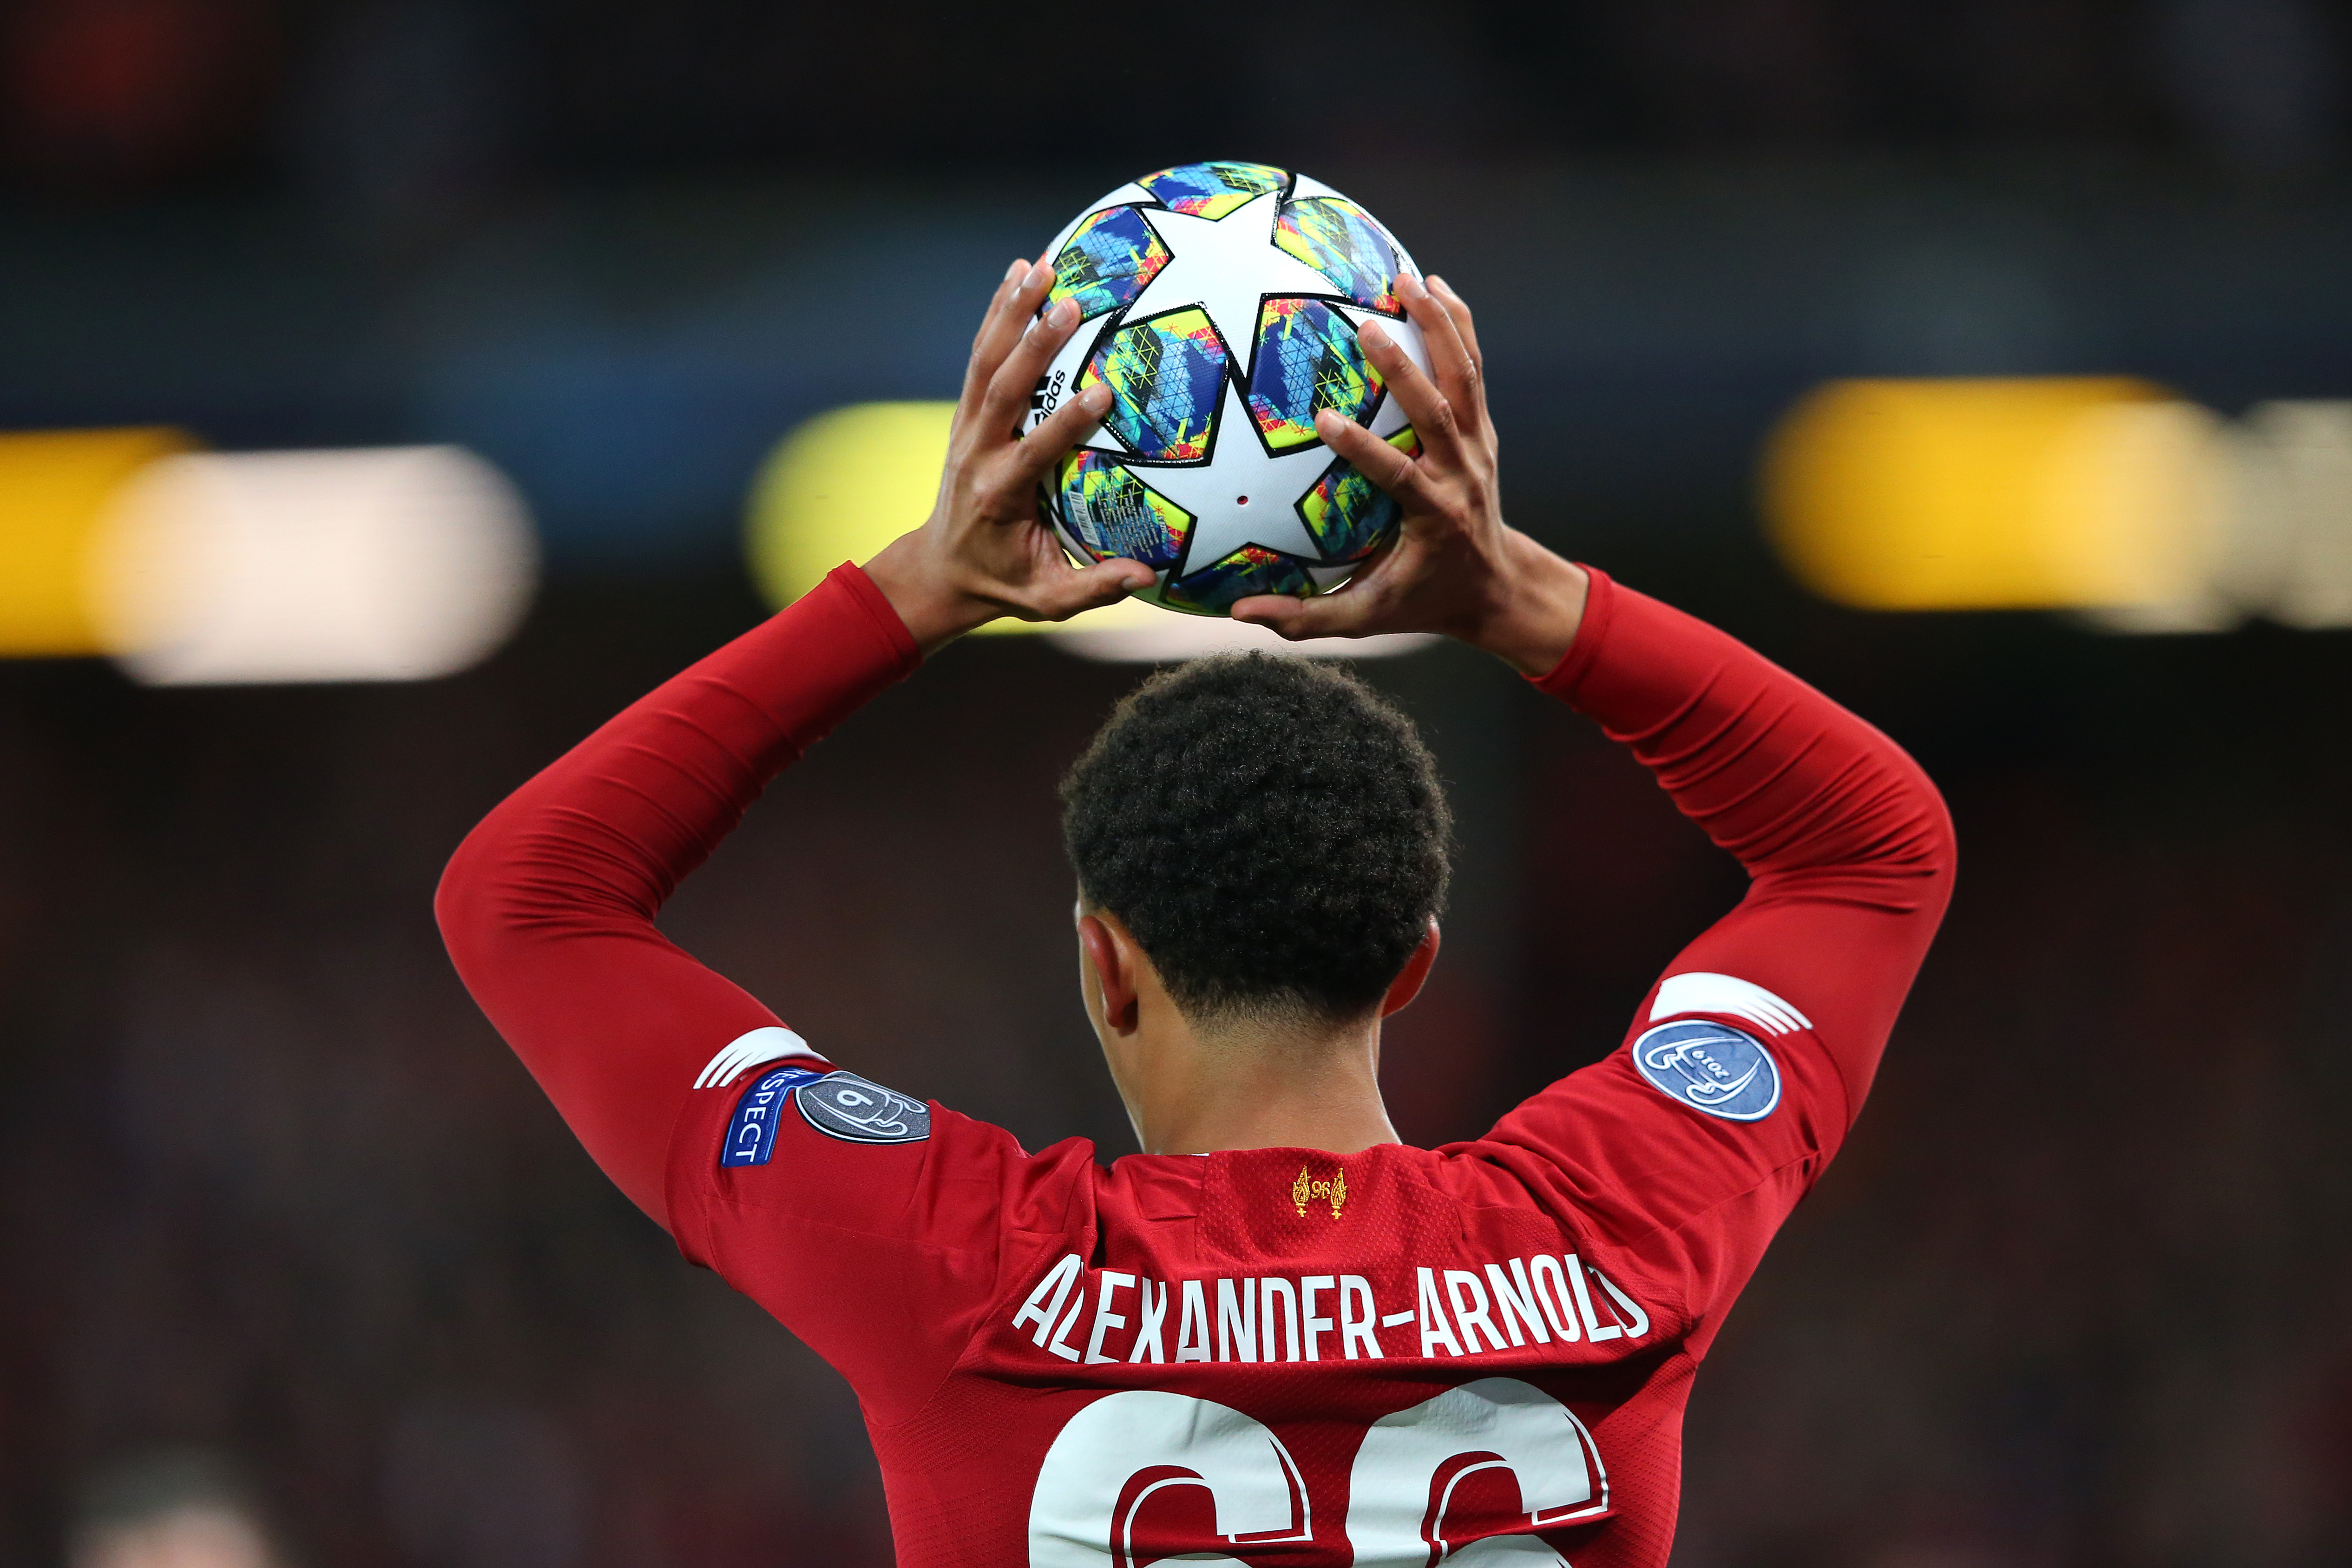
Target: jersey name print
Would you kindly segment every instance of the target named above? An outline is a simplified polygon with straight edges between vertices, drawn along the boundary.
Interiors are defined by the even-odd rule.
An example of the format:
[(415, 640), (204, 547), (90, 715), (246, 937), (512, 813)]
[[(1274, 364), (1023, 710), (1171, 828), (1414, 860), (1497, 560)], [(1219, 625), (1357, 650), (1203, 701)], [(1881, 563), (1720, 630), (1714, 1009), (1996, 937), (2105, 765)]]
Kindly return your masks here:
[[(1461, 1356), (1528, 1345), (1644, 1338), (1650, 1318), (1622, 1289), (1573, 1253), (1486, 1262), (1481, 1269), (1412, 1265), (1411, 1281), (1391, 1278), (1390, 1302), (1410, 1298), (1409, 1309), (1383, 1312), (1374, 1281), (1360, 1274), (1242, 1277), (1163, 1281), (1115, 1270), (1098, 1270), (1083, 1358), (1069, 1338), (1090, 1301), (1082, 1260), (1067, 1253), (1040, 1280), (1011, 1318), (1015, 1330), (1034, 1322), (1033, 1343), (1063, 1360), (1150, 1362), (1382, 1359), (1391, 1354)], [(1383, 1348), (1383, 1331), (1397, 1331), (1394, 1352)]]

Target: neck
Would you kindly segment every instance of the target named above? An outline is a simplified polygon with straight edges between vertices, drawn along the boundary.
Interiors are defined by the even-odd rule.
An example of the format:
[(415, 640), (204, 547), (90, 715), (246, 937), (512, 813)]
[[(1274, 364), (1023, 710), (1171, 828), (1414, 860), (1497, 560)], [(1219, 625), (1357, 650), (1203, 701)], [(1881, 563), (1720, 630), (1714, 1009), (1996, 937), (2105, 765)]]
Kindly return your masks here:
[(1381, 1019), (1375, 1016), (1331, 1030), (1304, 1035), (1290, 1030), (1230, 1025), (1155, 1042), (1152, 1068), (1129, 1094), (1129, 1109), (1145, 1153), (1194, 1154), (1269, 1147), (1300, 1147), (1346, 1154), (1400, 1141), (1386, 1113), (1377, 1082)]

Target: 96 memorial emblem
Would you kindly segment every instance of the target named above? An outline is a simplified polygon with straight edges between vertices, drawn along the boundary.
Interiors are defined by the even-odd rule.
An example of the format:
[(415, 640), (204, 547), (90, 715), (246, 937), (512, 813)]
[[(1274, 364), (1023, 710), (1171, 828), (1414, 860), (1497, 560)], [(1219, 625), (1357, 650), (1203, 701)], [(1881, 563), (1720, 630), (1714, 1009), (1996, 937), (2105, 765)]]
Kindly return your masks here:
[(898, 1144), (921, 1142), (929, 1136), (931, 1113), (928, 1105), (843, 1071), (800, 1086), (793, 1097), (803, 1116), (816, 1131), (845, 1141), (866, 1144)]
[(1633, 1061), (1643, 1078), (1662, 1092), (1706, 1114), (1738, 1122), (1760, 1121), (1775, 1109), (1780, 1096), (1780, 1079), (1776, 1061), (1761, 1043), (1742, 1030), (1714, 1022), (1685, 1020), (1661, 1025), (1642, 1034), (1633, 1047)]

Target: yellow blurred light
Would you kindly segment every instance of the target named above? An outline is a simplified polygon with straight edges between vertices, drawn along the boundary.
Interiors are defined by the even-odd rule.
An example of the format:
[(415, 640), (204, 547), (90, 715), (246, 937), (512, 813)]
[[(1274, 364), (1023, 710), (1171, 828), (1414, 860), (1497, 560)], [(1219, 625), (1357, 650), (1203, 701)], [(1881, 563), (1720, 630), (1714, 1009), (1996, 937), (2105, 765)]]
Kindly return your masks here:
[[(805, 593), (843, 560), (865, 561), (928, 517), (937, 497), (956, 404), (947, 401), (855, 404), (817, 415), (793, 431), (773, 450), (754, 484), (747, 524), (747, 549), (755, 582), (770, 605), (780, 607)], [(1021, 634), (1110, 623), (1144, 624), (1171, 613), (1131, 599), (1051, 627), (1005, 617), (981, 627), (982, 634)]]
[(1843, 604), (1879, 610), (2074, 608), (2158, 612), (2196, 603), (2210, 572), (2226, 482), (2224, 444), (2215, 417), (2146, 382), (2119, 377), (1841, 381), (1818, 389), (1791, 412), (1769, 441), (1764, 468), (1764, 499), (1770, 536), (1786, 563), (1809, 588)]
[(191, 450), (198, 444), (182, 431), (154, 428), (0, 435), (0, 655), (73, 655), (103, 652), (101, 633), (90, 613), (86, 585), (97, 524), (131, 476), (161, 458)]
[(926, 519), (933, 505), (943, 469), (955, 404), (948, 402), (898, 402), (851, 405), (815, 416), (791, 432), (772, 452), (754, 484), (747, 522), (747, 550), (755, 582), (770, 604), (780, 607), (807, 592), (843, 560), (863, 561)]

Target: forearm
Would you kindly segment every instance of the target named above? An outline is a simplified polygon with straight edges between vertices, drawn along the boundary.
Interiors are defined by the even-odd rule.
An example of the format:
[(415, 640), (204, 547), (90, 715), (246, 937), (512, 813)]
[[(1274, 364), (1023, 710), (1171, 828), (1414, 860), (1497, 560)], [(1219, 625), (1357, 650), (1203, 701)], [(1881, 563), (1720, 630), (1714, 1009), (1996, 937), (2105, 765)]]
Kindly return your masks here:
[(1845, 871), (1883, 881), (1932, 880), (1944, 871), (1949, 835), (1939, 796), (1916, 765), (1883, 733), (1717, 628), (1594, 573), (1591, 613), (1570, 654), (1536, 683), (1598, 721), (1610, 737), (1626, 745), (1688, 815), (1761, 883), (1807, 872)]
[(472, 993), (604, 1169), (648, 1212), (662, 1217), (661, 1181), (667, 1130), (703, 1062), (735, 1035), (776, 1021), (761, 1005), (673, 947), (654, 927), (654, 916), (680, 880), (706, 858), (772, 778), (849, 713), (913, 667), (918, 655), (905, 629), (863, 575), (845, 568), (804, 599), (642, 698), (516, 792), (470, 834), (445, 872), (436, 907), (453, 960)]

